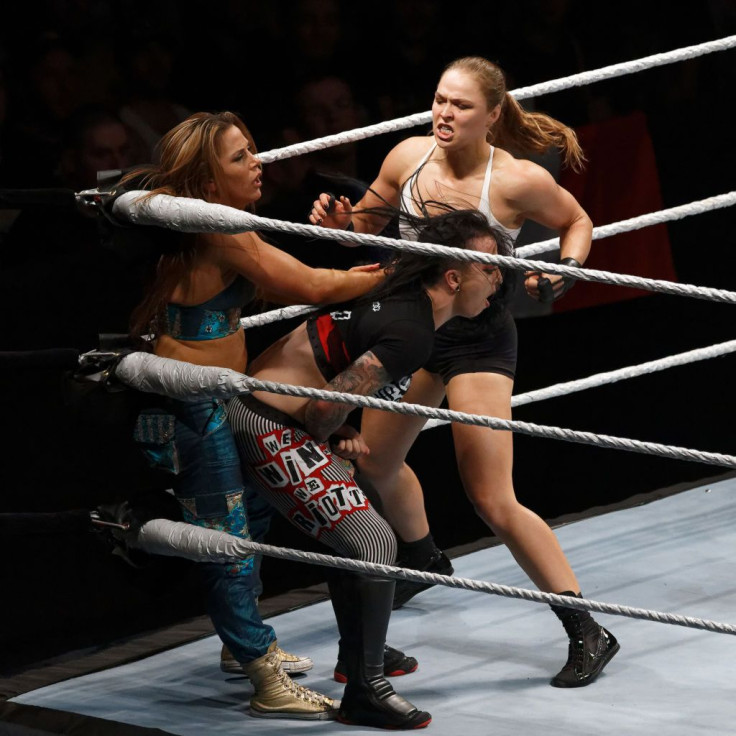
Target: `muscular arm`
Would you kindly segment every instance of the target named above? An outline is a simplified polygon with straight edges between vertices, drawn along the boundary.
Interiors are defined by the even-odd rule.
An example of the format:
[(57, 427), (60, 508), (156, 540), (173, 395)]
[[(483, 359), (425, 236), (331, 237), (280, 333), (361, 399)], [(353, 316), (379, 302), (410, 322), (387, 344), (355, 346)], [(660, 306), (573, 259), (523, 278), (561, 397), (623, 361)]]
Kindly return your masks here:
[[(401, 143), (389, 153), (383, 163), (377, 177), (361, 199), (355, 206), (356, 210), (385, 206), (387, 202), (393, 206), (398, 206), (400, 190), (400, 178), (405, 166)], [(386, 225), (389, 220), (372, 215), (358, 214), (353, 215), (352, 221), (356, 232), (372, 234), (380, 233)]]
[(267, 293), (272, 301), (284, 303), (300, 303), (318, 304), (340, 302), (356, 298), (364, 294), (378, 284), (385, 276), (381, 269), (369, 270), (358, 268), (347, 271), (322, 268), (311, 268), (292, 256), (265, 242), (253, 232), (233, 235), (216, 234), (210, 241), (217, 252), (221, 264), (244, 276)]
[[(560, 259), (572, 258), (582, 265), (588, 256), (592, 241), (592, 222), (580, 205), (570, 193), (559, 185), (545, 169), (531, 162), (519, 161), (509, 189), (509, 201), (525, 219), (530, 219), (559, 232), (560, 240)], [(534, 299), (547, 302), (560, 298), (575, 282), (559, 275), (528, 270), (525, 274), (525, 287), (528, 294)]]
[[(359, 202), (353, 205), (347, 197), (339, 197), (335, 200), (333, 209), (328, 212), (329, 195), (323, 192), (314, 203), (309, 219), (311, 223), (335, 229), (344, 229), (352, 222), (354, 231), (359, 233), (374, 234), (380, 233), (389, 221), (377, 215), (361, 214), (360, 210), (384, 206), (388, 204), (395, 207), (399, 205), (400, 189), (403, 181), (423, 154), (427, 152), (430, 144), (428, 137), (413, 137), (403, 141), (394, 147), (385, 158), (378, 175)], [(354, 246), (353, 242), (345, 245)]]
[[(325, 390), (364, 395), (371, 395), (385, 385), (391, 382), (391, 378), (380, 361), (371, 351), (367, 351), (325, 386)], [(325, 441), (339, 427), (343, 425), (349, 413), (354, 409), (352, 405), (313, 399), (308, 402), (305, 412), (305, 424), (307, 431), (319, 441)]]
[(593, 226), (589, 217), (574, 197), (566, 190), (558, 185), (552, 176), (543, 168), (531, 162), (520, 161), (517, 175), (509, 191), (509, 202), (517, 209), (525, 219), (529, 219), (559, 232), (561, 247), (560, 258), (572, 257), (582, 264), (586, 260), (591, 247)]

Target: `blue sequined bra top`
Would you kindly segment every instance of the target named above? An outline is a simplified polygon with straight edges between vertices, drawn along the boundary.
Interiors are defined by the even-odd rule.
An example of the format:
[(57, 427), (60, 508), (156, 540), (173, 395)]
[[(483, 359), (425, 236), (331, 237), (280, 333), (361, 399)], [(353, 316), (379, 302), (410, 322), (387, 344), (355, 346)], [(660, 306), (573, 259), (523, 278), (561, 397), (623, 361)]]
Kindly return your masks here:
[(222, 291), (202, 304), (189, 306), (172, 303), (168, 304), (165, 311), (165, 324), (160, 331), (176, 339), (192, 341), (198, 341), (222, 338), (234, 333), (238, 330), (242, 307), (254, 298), (255, 289), (252, 283), (242, 276), (238, 275), (231, 284)]

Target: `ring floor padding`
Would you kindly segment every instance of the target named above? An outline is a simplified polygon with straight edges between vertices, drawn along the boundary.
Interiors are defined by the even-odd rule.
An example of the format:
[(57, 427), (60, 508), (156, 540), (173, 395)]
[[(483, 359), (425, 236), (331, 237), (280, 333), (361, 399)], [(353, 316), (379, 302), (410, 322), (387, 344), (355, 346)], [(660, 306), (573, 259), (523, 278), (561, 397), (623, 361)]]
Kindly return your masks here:
[[(434, 716), (427, 733), (470, 736), (537, 734), (551, 736), (661, 733), (670, 736), (734, 733), (733, 663), (736, 658), (736, 636), (610, 615), (596, 615), (619, 639), (622, 648), (596, 683), (588, 687), (564, 690), (551, 687), (547, 682), (567, 658), (567, 642), (559, 622), (544, 604), (437, 586), (421, 594), (392, 616), (388, 642), (418, 658), (421, 666), (414, 674), (392, 679), (397, 691)], [(733, 558), (736, 547), (736, 477), (672, 495), (647, 504), (605, 514), (559, 527), (556, 532), (589, 599), (736, 624), (736, 581)], [(53, 685), (19, 696), (13, 702), (73, 712), (189, 736), (205, 734), (377, 734), (378, 730), (330, 723), (256, 719), (247, 714), (248, 681), (219, 672), (219, 639), (208, 637), (140, 661)], [(339, 698), (342, 686), (330, 679), (336, 656), (336, 629), (330, 604), (326, 600), (270, 619), (284, 649), (313, 657), (315, 668), (298, 681)], [(527, 588), (532, 587), (505, 547), (492, 547), (455, 559), (456, 575)]]

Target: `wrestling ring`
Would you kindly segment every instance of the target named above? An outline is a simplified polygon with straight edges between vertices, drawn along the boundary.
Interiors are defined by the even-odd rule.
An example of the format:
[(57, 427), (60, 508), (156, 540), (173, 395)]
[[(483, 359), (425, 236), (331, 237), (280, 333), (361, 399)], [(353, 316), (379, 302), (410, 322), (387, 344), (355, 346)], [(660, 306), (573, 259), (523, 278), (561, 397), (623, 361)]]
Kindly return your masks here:
[[(436, 584), (392, 616), (389, 638), (421, 661), (419, 670), (401, 681), (401, 694), (432, 711), (434, 732), (443, 734), (576, 732), (599, 734), (642, 733), (658, 728), (674, 736), (700, 731), (730, 733), (730, 665), (736, 621), (732, 613), (736, 599), (728, 549), (736, 540), (736, 508), (729, 497), (736, 491), (736, 476), (665, 495), (654, 502), (586, 518), (554, 529), (573, 568), (584, 583), (585, 599), (566, 598), (528, 589), (528, 579), (501, 545), (453, 558), (456, 574), (451, 577), (260, 544), (166, 519), (148, 521), (127, 543), (150, 553), (221, 562), (254, 553), (298, 562), (379, 573), (383, 576)], [(101, 734), (112, 723), (123, 733), (203, 734), (324, 732), (349, 728), (338, 724), (274, 720), (269, 722), (246, 718), (248, 691), (243, 679), (224, 676), (218, 669), (220, 641), (213, 635), (156, 655), (30, 691), (11, 699), (2, 716), (12, 724), (14, 704), (79, 714)], [(79, 357), (81, 366), (99, 364), (124, 384), (141, 391), (182, 398), (204, 394), (224, 398), (258, 389), (428, 417), (427, 430), (454, 421), (532, 436), (712, 465), (715, 474), (736, 469), (736, 455), (548, 425), (476, 415), (257, 380), (230, 370), (189, 365), (139, 352), (116, 357), (97, 350)], [(279, 231), (421, 253), (456, 252), (446, 248), (263, 218), (222, 206), (158, 195), (141, 203), (137, 191), (116, 200), (114, 215), (137, 225), (154, 225), (184, 232)], [(601, 623), (614, 627), (623, 649), (595, 685), (571, 692), (548, 687), (548, 678), (564, 655), (559, 626), (545, 606), (524, 606), (524, 602), (561, 604), (602, 614)], [(553, 239), (518, 248), (514, 258), (460, 251), (465, 261), (501, 263), (514, 270), (538, 270), (569, 275), (578, 280), (721, 303), (736, 304), (736, 292), (600, 270), (570, 268), (533, 258), (560, 245)], [(300, 682), (338, 698), (341, 687), (330, 678), (338, 644), (330, 603), (323, 600), (271, 619), (283, 646), (313, 658), (315, 668)], [(734, 353), (735, 339), (629, 366), (621, 367), (513, 396), (512, 406), (519, 407)], [(513, 91), (515, 98), (522, 99), (735, 47), (736, 37), (728, 38)], [(730, 192), (595, 228), (595, 240), (736, 205), (736, 192)], [(263, 165), (292, 156), (428, 122), (428, 113), (260, 154)], [(314, 308), (297, 305), (242, 319), (246, 330), (308, 313)], [(104, 196), (94, 189), (76, 195), (90, 211), (102, 206)], [(350, 734), (374, 733), (374, 729), (350, 727)]]

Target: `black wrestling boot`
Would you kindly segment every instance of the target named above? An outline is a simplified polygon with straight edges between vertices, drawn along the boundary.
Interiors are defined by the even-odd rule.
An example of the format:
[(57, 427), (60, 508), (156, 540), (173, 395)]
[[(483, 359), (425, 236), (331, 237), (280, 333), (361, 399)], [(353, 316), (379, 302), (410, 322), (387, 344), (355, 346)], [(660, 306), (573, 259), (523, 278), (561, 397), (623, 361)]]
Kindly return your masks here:
[[(594, 682), (603, 669), (619, 650), (620, 646), (613, 635), (597, 623), (587, 611), (551, 605), (553, 611), (561, 621), (569, 638), (568, 660), (562, 669), (551, 681), (551, 686), (567, 688), (586, 686)], [(582, 598), (582, 594), (566, 591), (558, 595)]]
[(419, 709), (395, 692), (384, 676), (384, 658), (385, 636), (391, 612), (394, 582), (348, 572), (332, 570), (328, 583), (338, 625), (347, 681), (337, 719), (345, 724), (404, 730), (422, 728), (430, 723), (432, 715)]
[[(418, 661), (413, 657), (407, 655), (403, 652), (388, 645), (384, 645), (384, 660), (383, 675), (392, 677), (405, 675), (414, 672), (418, 667)], [(347, 683), (347, 675), (345, 663), (341, 653), (339, 653), (333, 676), (336, 681), (343, 683)]]
[[(445, 575), (452, 575), (455, 571), (449, 559), (444, 552), (435, 546), (431, 533), (424, 538), (415, 542), (407, 543), (399, 541), (399, 552), (396, 566)], [(397, 579), (394, 596), (393, 605), (394, 610), (398, 609), (419, 593), (434, 586), (434, 583), (419, 583)]]

